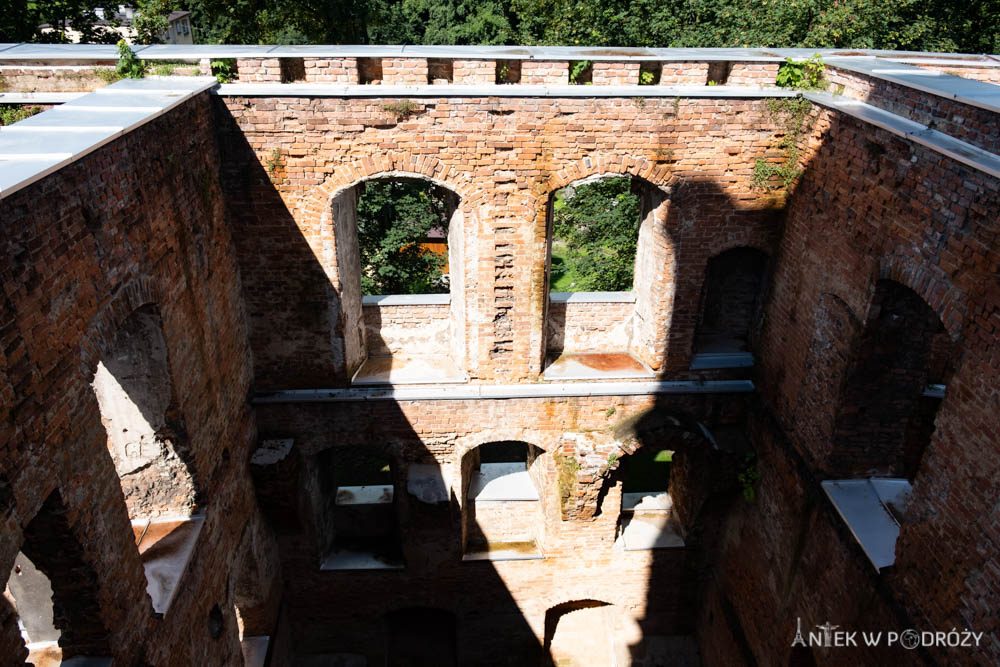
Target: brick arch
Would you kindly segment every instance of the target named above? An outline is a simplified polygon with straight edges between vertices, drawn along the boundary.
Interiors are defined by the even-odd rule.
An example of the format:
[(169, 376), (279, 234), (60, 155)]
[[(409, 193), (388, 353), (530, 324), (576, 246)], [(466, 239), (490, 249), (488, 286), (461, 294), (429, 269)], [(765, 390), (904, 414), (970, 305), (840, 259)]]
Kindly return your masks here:
[(475, 187), (468, 174), (461, 172), (431, 156), (423, 155), (418, 156), (407, 153), (389, 152), (378, 156), (339, 165), (332, 174), (307, 197), (301, 208), (308, 215), (322, 216), (330, 201), (339, 194), (367, 180), (396, 177), (427, 180), (456, 193), (462, 198), (463, 203), (475, 201), (482, 198), (483, 192)]
[(80, 345), (82, 369), (88, 382), (92, 381), (102, 351), (112, 344), (116, 334), (130, 316), (141, 307), (152, 304), (156, 305), (161, 302), (161, 294), (157, 283), (151, 276), (143, 275), (130, 280), (120, 287), (112, 298), (90, 321), (87, 331)]
[(545, 453), (549, 453), (557, 448), (561, 440), (562, 433), (522, 427), (516, 428), (505, 427), (494, 429), (485, 429), (459, 439), (455, 442), (451, 464), (460, 466), (462, 460), (466, 454), (479, 447), (491, 443), (513, 441), (522, 442), (540, 449)]
[[(907, 256), (896, 254), (882, 257), (879, 262), (877, 279), (892, 280), (912, 290), (935, 312), (952, 339), (956, 341), (960, 338), (967, 314), (964, 292), (952, 285), (942, 270), (935, 266), (919, 263)], [(875, 289), (873, 280), (871, 288)]]
[(539, 184), (536, 194), (547, 195), (571, 184), (591, 179), (628, 176), (640, 178), (669, 194), (678, 180), (670, 168), (646, 159), (610, 154), (596, 154), (587, 156), (551, 174), (547, 180)]
[[(642, 215), (637, 246), (633, 291), (636, 295), (630, 351), (655, 371), (663, 368), (670, 353), (667, 336), (675, 302), (676, 282), (674, 278), (677, 244), (668, 224), (671, 197), (679, 180), (670, 168), (643, 158), (599, 153), (586, 156), (549, 175), (534, 187), (534, 231), (537, 237), (549, 241), (548, 221), (550, 204), (555, 191), (572, 184), (581, 184), (614, 177), (638, 178), (650, 187), (643, 194)], [(547, 281), (545, 257), (541, 257), (533, 266), (533, 283), (541, 284)], [(541, 290), (537, 304), (537, 314), (540, 319), (545, 319), (547, 293)], [(540, 341), (539, 358), (544, 359), (548, 352), (548, 343), (543, 336)], [(543, 332), (549, 323), (542, 322)]]

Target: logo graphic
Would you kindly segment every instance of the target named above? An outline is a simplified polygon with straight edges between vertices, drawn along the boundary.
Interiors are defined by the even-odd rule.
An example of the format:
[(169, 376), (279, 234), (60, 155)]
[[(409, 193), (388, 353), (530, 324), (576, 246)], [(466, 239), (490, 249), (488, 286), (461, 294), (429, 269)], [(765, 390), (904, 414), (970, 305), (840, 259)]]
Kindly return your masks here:
[(907, 649), (913, 649), (920, 645), (920, 635), (916, 630), (908, 629), (903, 632), (900, 637), (900, 644)]
[(797, 616), (797, 629), (795, 637), (791, 645), (792, 647), (801, 646), (806, 647), (807, 645), (802, 633), (802, 627), (801, 618)]

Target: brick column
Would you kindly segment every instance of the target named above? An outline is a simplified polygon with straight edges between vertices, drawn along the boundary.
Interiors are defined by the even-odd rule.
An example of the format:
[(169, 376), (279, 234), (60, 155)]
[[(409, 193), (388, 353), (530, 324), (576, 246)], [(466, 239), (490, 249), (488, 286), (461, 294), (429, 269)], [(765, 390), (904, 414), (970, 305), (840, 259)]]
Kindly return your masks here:
[(428, 64), (426, 58), (382, 58), (382, 78), (384, 85), (426, 85), (428, 81)]
[(738, 86), (775, 87), (779, 63), (764, 63), (734, 62), (725, 85)]
[(521, 65), (521, 83), (528, 85), (569, 85), (569, 61), (540, 61), (524, 60)]
[(453, 82), (456, 84), (464, 84), (468, 85), (481, 84), (492, 84), (496, 82), (496, 67), (497, 65), (495, 60), (455, 60), (453, 64)]
[(316, 82), (350, 84), (359, 84), (359, 79), (357, 58), (350, 57), (346, 58), (304, 58), (305, 82)]
[(708, 72), (708, 62), (663, 62), (659, 81), (659, 85), (706, 85)]
[(593, 63), (592, 80), (593, 85), (637, 85), (639, 81), (640, 62), (606, 62), (600, 61)]
[(276, 58), (268, 58), (266, 59), (258, 58), (237, 59), (238, 81), (255, 83), (260, 82), (281, 82), (281, 75), (280, 60)]

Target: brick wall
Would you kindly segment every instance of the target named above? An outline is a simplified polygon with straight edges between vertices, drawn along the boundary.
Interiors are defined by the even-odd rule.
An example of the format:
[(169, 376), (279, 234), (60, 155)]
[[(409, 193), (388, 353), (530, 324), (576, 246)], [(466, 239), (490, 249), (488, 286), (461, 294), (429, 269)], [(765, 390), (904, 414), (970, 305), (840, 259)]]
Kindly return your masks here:
[(639, 83), (639, 76), (640, 62), (616, 62), (598, 61), (593, 63), (592, 78), (593, 85), (635, 85)]
[[(791, 198), (761, 339), (759, 384), (763, 401), (775, 420), (753, 431), (762, 477), (759, 508), (747, 510), (727, 528), (729, 544), (720, 560), (721, 586), (754, 656), (779, 656), (788, 650), (796, 616), (809, 625), (830, 621), (851, 628), (930, 630), (973, 627), (979, 632), (996, 633), (996, 620), (985, 611), (1000, 595), (994, 575), (999, 531), (972, 518), (991, 513), (1000, 461), (993, 435), (998, 429), (991, 391), (998, 370), (988, 333), (1000, 318), (992, 275), (998, 253), (991, 246), (1000, 186), (994, 179), (854, 120), (824, 112), (817, 127), (806, 175)], [(934, 429), (913, 482), (913, 497), (904, 516), (894, 566), (878, 577), (817, 485), (842, 449), (833, 434), (840, 387), (847, 383), (879, 280), (892, 280), (913, 290), (933, 311), (949, 335), (964, 348), (934, 421)], [(936, 649), (910, 657), (924, 663), (963, 660), (979, 665), (997, 661), (1000, 645), (993, 642), (958, 659), (954, 650)], [(778, 565), (764, 580), (750, 574), (747, 563), (757, 560)], [(859, 650), (849, 659), (870, 662), (898, 660), (900, 656), (868, 654)], [(880, 410), (881, 393), (868, 391), (863, 400), (868, 410)], [(778, 513), (787, 518), (780, 527), (764, 528), (765, 517)], [(816, 660), (840, 658), (822, 650)], [(887, 408), (886, 423), (898, 428)]]
[(916, 64), (914, 65), (921, 68), (985, 82), (987, 83), (1000, 84), (1000, 67), (981, 67), (971, 66), (927, 64)]
[(455, 84), (477, 85), (490, 84), (496, 83), (497, 70), (497, 62), (494, 60), (455, 60), (453, 63), (453, 75)]
[(384, 85), (425, 85), (429, 83), (428, 70), (428, 60), (424, 58), (383, 58), (381, 65)]
[(304, 66), (305, 82), (318, 82), (348, 84), (359, 84), (358, 63), (358, 58), (303, 58)]
[(550, 302), (547, 323), (547, 350), (551, 352), (622, 351), (630, 350), (633, 336), (633, 317), (635, 309), (635, 303), (616, 303)]
[(520, 70), (521, 74), (520, 83), (527, 85), (565, 85), (569, 83), (569, 62), (525, 60), (521, 62)]
[[(9, 92), (65, 92), (90, 91), (105, 86), (108, 82), (99, 76), (93, 64), (74, 66), (39, 65), (35, 66), (27, 65), (8, 65), (0, 66), (0, 91)], [(105, 67), (113, 69), (116, 61), (109, 61)]]
[(430, 355), (447, 355), (451, 351), (450, 318), (451, 309), (448, 304), (442, 305), (385, 306), (375, 305), (366, 305), (363, 309), (365, 332), (368, 354), (375, 355), (425, 356)]
[[(256, 474), (258, 495), (267, 514), (281, 518), (282, 567), (296, 572), (286, 589), (287, 613), (300, 653), (331, 651), (362, 653), (372, 662), (384, 658), (385, 637), (379, 620), (386, 612), (415, 605), (440, 607), (457, 614), (460, 664), (521, 664), (535, 660), (543, 640), (545, 611), (565, 602), (587, 598), (611, 603), (622, 623), (638, 624), (634, 650), (641, 651), (641, 634), (689, 634), (694, 628), (689, 609), (705, 574), (701, 552), (706, 538), (693, 529), (686, 548), (629, 552), (613, 551), (621, 500), (621, 482), (609, 479), (609, 455), (616, 451), (619, 462), (638, 446), (655, 446), (664, 435), (661, 424), (642, 425), (659, 414), (692, 415), (714, 428), (719, 415), (739, 420), (738, 397), (678, 396), (456, 401), (367, 402), (363, 404), (258, 405), (258, 414), (263, 432), (295, 438), (294, 449), (272, 474)], [(318, 549), (310, 515), (294, 482), (316, 451), (353, 444), (384, 446), (398, 472), (396, 502), (406, 568), (400, 572), (318, 572)], [(466, 505), (462, 461), (472, 463), (479, 444), (502, 441), (524, 441), (542, 449), (530, 463), (540, 502), (477, 505), (468, 536), (515, 537), (530, 527), (544, 554), (545, 560), (498, 562), (462, 562), (462, 508)], [(672, 436), (671, 446), (702, 449), (688, 459), (699, 471), (680, 475), (671, 488), (692, 527), (707, 521), (704, 509), (732, 479), (732, 472), (707, 443)], [(410, 462), (437, 463), (451, 485), (450, 502), (429, 506), (405, 491)], [(584, 499), (590, 506), (564, 517), (559, 500), (557, 451), (581, 461), (570, 505)], [(619, 433), (640, 432), (639, 441)], [(516, 510), (537, 514), (532, 521)], [(336, 595), (340, 605), (324, 603)]]
[[(57, 549), (94, 573), (99, 618), (116, 661), (125, 664), (231, 664), (239, 653), (233, 604), (227, 591), (228, 568), (217, 566), (230, 560), (248, 517), (254, 516), (253, 495), (242, 467), (256, 434), (253, 417), (244, 400), (252, 378), (240, 286), (217, 175), (219, 159), (212, 133), (209, 96), (205, 94), (2, 200), (3, 218), (18, 222), (2, 228), (2, 244), (9, 252), (2, 268), (3, 296), (0, 368), (0, 472), (15, 501), (2, 509), (0, 571), (9, 572), (17, 551), (29, 536), (22, 531), (38, 515), (46, 498), (57, 492), (65, 505), (64, 522), (83, 553), (49, 542), (37, 547), (51, 553)], [(194, 473), (204, 493), (206, 518), (194, 558), (166, 618), (154, 618), (121, 487), (108, 450), (108, 439), (91, 384), (100, 353), (130, 313), (149, 302), (159, 306), (173, 383), (188, 430)], [(223, 610), (223, 635), (213, 640), (209, 612), (216, 604)]]
[(545, 298), (546, 213), (551, 192), (591, 175), (628, 174), (649, 183), (648, 221), (642, 224), (637, 272), (637, 337), (633, 343), (644, 362), (668, 374), (687, 371), (708, 257), (741, 244), (771, 250), (777, 238), (782, 197), (751, 187), (754, 160), (768, 150), (776, 126), (760, 100), (648, 100), (555, 99), (541, 104), (535, 99), (423, 99), (404, 117), (383, 109), (392, 99), (226, 98), (217, 108), (224, 153), (224, 174), (250, 316), (258, 387), (280, 388), (337, 386), (347, 382), (341, 338), (359, 329), (330, 283), (339, 284), (331, 201), (360, 180), (381, 175), (408, 175), (435, 181), (460, 195), (464, 242), (449, 249), (460, 253), (465, 293), (452, 295), (452, 309), (463, 309), (468, 348), (466, 369), (474, 381), (534, 381), (542, 367)]
[(780, 63), (732, 62), (725, 85), (738, 86), (776, 87), (776, 78)]
[(709, 64), (704, 62), (663, 62), (659, 79), (660, 85), (706, 85), (708, 73)]
[(839, 90), (842, 85), (844, 95), (887, 110), (893, 113), (925, 125), (990, 152), (1000, 154), (1000, 130), (997, 126), (995, 112), (870, 77), (866, 75), (835, 68), (827, 68), (826, 75), (832, 90)]

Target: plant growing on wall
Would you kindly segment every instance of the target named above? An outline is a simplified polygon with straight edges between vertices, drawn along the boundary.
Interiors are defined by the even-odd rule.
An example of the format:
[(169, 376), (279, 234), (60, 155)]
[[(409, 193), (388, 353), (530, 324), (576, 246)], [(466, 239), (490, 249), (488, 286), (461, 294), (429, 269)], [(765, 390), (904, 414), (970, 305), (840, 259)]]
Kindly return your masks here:
[(767, 105), (770, 116), (779, 127), (780, 137), (776, 145), (783, 151), (783, 159), (779, 164), (772, 163), (761, 157), (755, 161), (752, 179), (753, 186), (769, 191), (775, 189), (775, 181), (780, 182), (780, 187), (788, 189), (802, 173), (799, 164), (801, 154), (799, 143), (807, 129), (811, 126), (810, 115), (812, 108), (811, 102), (799, 96), (794, 98), (767, 99)]
[(580, 469), (580, 465), (575, 456), (567, 456), (556, 450), (553, 455), (557, 470), (557, 481), (560, 498), (561, 507), (565, 512), (565, 507), (577, 483), (577, 474)]
[(25, 119), (34, 115), (40, 112), (41, 108), (36, 106), (26, 107), (11, 105), (0, 105), (0, 126), (6, 126)]
[(753, 502), (756, 497), (755, 485), (759, 482), (761, 477), (756, 464), (756, 457), (752, 454), (748, 454), (744, 461), (743, 467), (737, 475), (737, 479), (741, 486), (744, 499), (748, 502)]
[(121, 78), (143, 78), (147, 69), (147, 64), (138, 58), (125, 40), (119, 40), (117, 44), (119, 59), (115, 69), (116, 74)]
[(212, 76), (213, 74), (219, 83), (228, 83), (237, 79), (237, 73), (235, 64), (235, 60), (231, 59), (212, 60), (210, 64)]
[(826, 83), (824, 75), (825, 67), (819, 53), (807, 60), (795, 62), (789, 57), (779, 68), (776, 79), (777, 86), (802, 90), (819, 90), (825, 88)]

